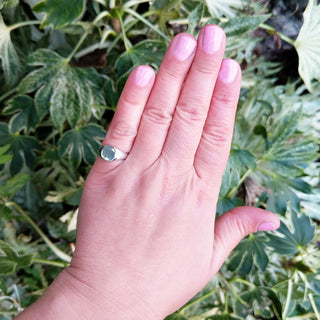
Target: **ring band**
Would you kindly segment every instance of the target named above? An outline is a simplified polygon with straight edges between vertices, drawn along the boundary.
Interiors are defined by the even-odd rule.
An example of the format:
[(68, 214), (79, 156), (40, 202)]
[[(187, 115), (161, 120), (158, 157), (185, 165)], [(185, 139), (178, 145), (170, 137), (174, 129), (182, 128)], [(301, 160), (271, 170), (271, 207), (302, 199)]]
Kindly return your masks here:
[(121, 160), (126, 159), (126, 158), (128, 154), (114, 147), (109, 145), (104, 145), (106, 146), (102, 146), (99, 150), (99, 154), (102, 159), (106, 161), (110, 161)]

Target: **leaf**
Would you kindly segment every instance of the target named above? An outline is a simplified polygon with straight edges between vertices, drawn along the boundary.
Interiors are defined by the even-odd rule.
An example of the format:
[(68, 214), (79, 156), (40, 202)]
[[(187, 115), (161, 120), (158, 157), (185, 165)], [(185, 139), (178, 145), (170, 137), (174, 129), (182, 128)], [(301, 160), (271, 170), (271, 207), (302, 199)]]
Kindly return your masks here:
[(13, 196), (13, 195), (25, 185), (30, 178), (30, 176), (29, 175), (20, 173), (21, 174), (18, 174), (6, 181), (5, 182), (4, 184), (0, 185), (0, 194), (5, 197)]
[(105, 130), (101, 127), (95, 124), (89, 124), (81, 128), (78, 128), (70, 130), (63, 135), (60, 139), (58, 143), (58, 149), (61, 156), (67, 155), (72, 164), (76, 167), (79, 167), (82, 158), (86, 164), (93, 164), (97, 156), (100, 145), (99, 139), (103, 139), (105, 135)]
[(16, 6), (19, 4), (19, 0), (0, 0), (0, 9), (4, 8), (8, 8)]
[(165, 318), (164, 320), (188, 320), (188, 318), (186, 318), (183, 314), (179, 312), (176, 312), (172, 314)]
[(36, 127), (39, 121), (38, 113), (35, 107), (33, 99), (28, 96), (24, 95), (19, 95), (15, 97), (10, 101), (9, 100), (8, 106), (3, 110), (3, 114), (8, 115), (14, 113), (16, 114), (10, 118), (9, 125), (10, 132), (14, 133), (22, 131), (26, 133), (33, 131)]
[(282, 306), (280, 301), (275, 292), (271, 289), (267, 287), (262, 286), (260, 287), (254, 287), (251, 291), (246, 291), (240, 294), (240, 298), (248, 304), (248, 306), (243, 305), (238, 299), (235, 304), (235, 309), (237, 313), (242, 319), (246, 318), (249, 312), (253, 312), (256, 316), (260, 316), (264, 319), (270, 319), (274, 314), (278, 320), (282, 320)]
[(206, 0), (206, 3), (208, 7), (209, 11), (212, 16), (213, 17), (217, 17), (219, 18), (223, 16), (230, 17), (234, 17), (235, 15), (235, 11), (231, 8), (242, 8), (243, 6), (243, 0)]
[(265, 271), (269, 261), (269, 259), (266, 253), (266, 246), (265, 239), (264, 235), (254, 234), (256, 235), (251, 234), (246, 238), (241, 241), (231, 254), (230, 259), (228, 262), (228, 265), (231, 270), (237, 270), (237, 274), (247, 274), (252, 270), (254, 266), (257, 266), (261, 271)]
[(317, 0), (310, 0), (305, 10), (304, 15), (304, 21), (297, 38), (294, 43), (296, 49), (299, 57), (299, 73), (309, 91), (312, 92), (312, 80), (316, 79), (320, 82), (320, 4), (317, 6)]
[(99, 90), (98, 85), (101, 79), (99, 74), (92, 68), (76, 68), (69, 65), (69, 61), (51, 50), (45, 49), (41, 49), (31, 54), (28, 58), (28, 64), (34, 66), (42, 66), (41, 68), (33, 71), (26, 76), (22, 81), (19, 87), (20, 92), (31, 92), (37, 90), (35, 97), (35, 103), (40, 120), (49, 112), (55, 126), (60, 129), (66, 119), (72, 127), (88, 121), (93, 113), (90, 106), (96, 104), (104, 104), (104, 100)]
[(116, 62), (116, 66), (118, 77), (119, 77), (126, 73), (132, 67), (144, 64), (148, 64), (153, 66), (157, 68), (159, 67), (164, 55), (167, 48), (163, 41), (153, 40), (146, 40), (140, 42), (136, 45), (129, 49), (120, 56)]
[(195, 9), (191, 11), (191, 12), (188, 16), (188, 28), (187, 32), (194, 35), (195, 37), (199, 32), (199, 27), (201, 19), (203, 15), (203, 9), (204, 11), (203, 4), (201, 3), (198, 5), (197, 5)]
[(10, 165), (10, 171), (11, 175), (17, 174), (22, 168), (25, 165), (31, 168), (33, 167), (35, 160), (34, 150), (39, 150), (40, 146), (38, 141), (35, 137), (17, 134), (10, 134), (8, 129), (8, 125), (0, 122), (0, 144), (10, 144), (10, 150), (13, 155)]
[(240, 320), (243, 318), (236, 317), (229, 314), (222, 314), (220, 315), (216, 315), (210, 316), (205, 318), (205, 320)]
[(16, 50), (11, 40), (10, 32), (11, 28), (6, 26), (3, 20), (1, 13), (0, 14), (0, 56), (1, 62), (6, 84), (9, 87), (13, 86), (19, 78), (21, 71), (21, 64)]
[(0, 240), (0, 274), (4, 274), (3, 275), (12, 273), (16, 271), (19, 267), (26, 267), (31, 265), (34, 254), (26, 254), (20, 255), (7, 243), (2, 240)]
[(315, 226), (310, 218), (303, 214), (299, 215), (296, 211), (291, 209), (291, 213), (289, 222), (292, 228), (292, 232), (282, 221), (279, 229), (273, 234), (268, 234), (269, 241), (268, 245), (273, 248), (275, 252), (279, 253), (284, 255), (295, 254), (299, 252), (299, 247), (305, 246), (313, 240), (315, 233)]
[(227, 36), (228, 37), (233, 36), (237, 36), (252, 30), (256, 29), (259, 25), (265, 21), (272, 15), (269, 14), (265, 14), (267, 15), (249, 16), (237, 17), (233, 18), (226, 22), (221, 23), (220, 26), (225, 32)]
[(55, 0), (43, 0), (33, 7), (34, 12), (45, 12), (46, 15), (41, 25), (41, 28), (50, 27), (50, 26), (55, 29), (61, 28), (73, 22), (77, 19), (81, 17), (85, 9), (86, 5), (86, 0), (70, 0), (62, 2)]
[(0, 147), (0, 164), (3, 164), (7, 162), (13, 158), (11, 157), (13, 156), (4, 154), (9, 150), (10, 146), (9, 144), (7, 145), (6, 145), (2, 147)]

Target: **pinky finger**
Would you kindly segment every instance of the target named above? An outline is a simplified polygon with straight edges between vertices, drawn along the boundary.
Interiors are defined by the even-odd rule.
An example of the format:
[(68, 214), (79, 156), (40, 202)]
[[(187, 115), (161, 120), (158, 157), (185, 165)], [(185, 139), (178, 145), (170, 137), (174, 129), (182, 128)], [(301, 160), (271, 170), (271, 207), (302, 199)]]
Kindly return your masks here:
[[(106, 136), (103, 142), (103, 145), (111, 145), (124, 152), (129, 154), (135, 139), (139, 125), (141, 116), (147, 101), (153, 85), (155, 76), (154, 71), (151, 67), (142, 65), (136, 68), (132, 71), (126, 83), (119, 100), (114, 117), (110, 125)], [(120, 165), (123, 161), (119, 160), (108, 162), (98, 158), (94, 166), (91, 171), (99, 173), (106, 173), (112, 169)]]

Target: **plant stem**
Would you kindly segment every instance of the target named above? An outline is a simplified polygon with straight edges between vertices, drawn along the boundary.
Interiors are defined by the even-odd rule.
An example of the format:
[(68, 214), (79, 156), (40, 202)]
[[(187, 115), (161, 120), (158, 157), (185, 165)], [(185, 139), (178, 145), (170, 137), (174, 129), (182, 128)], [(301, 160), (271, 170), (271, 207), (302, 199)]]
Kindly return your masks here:
[(116, 9), (116, 13), (119, 19), (120, 24), (121, 26), (121, 30), (122, 34), (125, 47), (126, 51), (130, 51), (129, 50), (131, 47), (131, 45), (126, 35), (126, 31), (124, 26), (122, 17), (119, 11), (117, 10)]
[(24, 26), (33, 25), (41, 24), (41, 21), (33, 20), (28, 21), (20, 22), (10, 26), (9, 29), (11, 31)]
[(244, 284), (250, 287), (251, 288), (255, 288), (255, 285), (250, 282), (240, 278), (235, 278), (237, 279), (231, 279), (230, 282), (239, 282)]
[(68, 63), (76, 53), (77, 51), (80, 47), (88, 35), (88, 31), (85, 31), (85, 32), (80, 39), (71, 53), (67, 58)]
[(71, 261), (71, 257), (62, 251), (57, 247), (54, 244), (43, 232), (36, 224), (28, 215), (17, 203), (10, 201), (9, 201), (5, 203), (6, 206), (10, 206), (15, 208), (30, 224), (40, 236), (49, 247), (58, 257), (64, 261), (69, 263)]
[(264, 23), (260, 24), (260, 26), (261, 27), (269, 31), (271, 31), (275, 34), (279, 35), (280, 38), (290, 44), (294, 46), (295, 42), (293, 39), (287, 36), (280, 32), (279, 32), (275, 29), (269, 25), (268, 25)]
[(32, 261), (33, 263), (37, 263), (46, 265), (50, 265), (59, 267), (64, 268), (70, 265), (69, 263), (57, 261), (47, 260), (43, 259), (33, 258)]
[(252, 169), (247, 169), (247, 170), (244, 175), (243, 175), (239, 181), (237, 186), (232, 189), (227, 195), (227, 197), (233, 197), (236, 193), (238, 189), (244, 181), (252, 171), (250, 170)]
[(203, 300), (210, 296), (217, 291), (217, 288), (216, 288), (212, 290), (200, 297), (192, 301), (181, 308), (180, 307), (179, 312), (183, 312), (184, 310), (197, 303), (198, 303)]
[(311, 293), (309, 293), (308, 296), (309, 300), (314, 311), (316, 316), (317, 320), (320, 320), (320, 315), (316, 305), (313, 297)]
[(283, 319), (286, 320), (288, 311), (290, 305), (292, 292), (292, 287), (293, 285), (291, 277), (288, 282), (288, 288), (286, 301), (283, 313)]
[(222, 273), (219, 272), (220, 279), (223, 280), (223, 281), (227, 287), (237, 300), (242, 304), (246, 306), (248, 305), (239, 295), (233, 287), (222, 274)]
[(18, 90), (18, 87), (16, 87), (8, 91), (1, 96), (0, 97), (0, 102), (1, 102), (7, 98), (9, 96), (14, 93)]
[(133, 10), (129, 8), (128, 8), (124, 10), (126, 11), (129, 15), (130, 14), (140, 20), (157, 33), (161, 36), (168, 42), (169, 42), (172, 40), (162, 32), (159, 30), (147, 20), (139, 14)]

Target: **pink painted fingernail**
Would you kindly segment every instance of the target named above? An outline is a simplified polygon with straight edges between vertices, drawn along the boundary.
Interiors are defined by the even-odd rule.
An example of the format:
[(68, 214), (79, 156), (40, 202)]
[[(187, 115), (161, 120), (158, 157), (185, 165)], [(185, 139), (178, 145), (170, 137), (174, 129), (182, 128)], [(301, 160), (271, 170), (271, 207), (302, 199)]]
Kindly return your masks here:
[(261, 223), (258, 227), (258, 231), (270, 231), (275, 230), (278, 228), (271, 222), (263, 222), (265, 223)]
[(135, 81), (137, 85), (141, 87), (145, 87), (151, 80), (153, 76), (154, 73), (153, 70), (148, 67), (144, 66), (140, 66), (136, 69), (135, 76)]
[(183, 61), (189, 58), (194, 51), (196, 47), (196, 43), (195, 39), (191, 38), (192, 37), (181, 35), (183, 36), (179, 36), (175, 41), (173, 51), (174, 54), (178, 60)]
[(239, 70), (239, 65), (235, 60), (229, 59), (225, 59), (222, 63), (220, 68), (219, 75), (220, 76), (218, 76), (221, 81), (225, 83), (232, 83), (236, 78), (238, 74)]
[(204, 28), (204, 30), (201, 43), (203, 50), (208, 53), (211, 54), (218, 52), (221, 48), (224, 40), (224, 32), (220, 27), (213, 25), (209, 25)]

